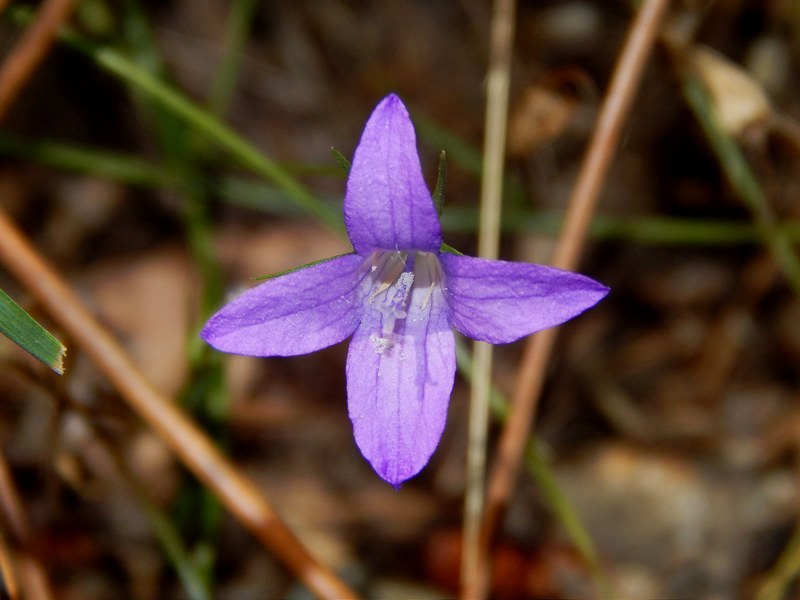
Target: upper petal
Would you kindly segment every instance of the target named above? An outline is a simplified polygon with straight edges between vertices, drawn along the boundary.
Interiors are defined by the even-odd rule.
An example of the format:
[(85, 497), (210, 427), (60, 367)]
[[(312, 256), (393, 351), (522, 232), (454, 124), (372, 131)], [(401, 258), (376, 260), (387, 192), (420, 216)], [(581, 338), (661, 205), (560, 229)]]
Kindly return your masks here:
[(488, 260), (443, 253), (440, 258), (445, 274), (445, 285), (447, 289), (452, 313), (451, 322), (454, 327), (471, 338), (492, 343), (508, 343), (540, 330), (563, 323), (599, 302), (609, 291), (607, 287), (585, 276), (550, 267), (527, 263)]
[(347, 358), (347, 387), (349, 414), (353, 424), (356, 443), (363, 455), (384, 480), (395, 486), (418, 473), (426, 464), (437, 446), (443, 431), (454, 380), (456, 363), (454, 336), (448, 322), (447, 307), (441, 290), (437, 287), (423, 304), (421, 298), (430, 291), (420, 288), (413, 291), (421, 296), (412, 309), (407, 317), (397, 322), (391, 334), (385, 333), (382, 313), (367, 304), (362, 322), (352, 339)]
[(400, 98), (391, 93), (378, 104), (367, 122), (354, 156), (349, 174), (344, 202), (344, 215), (346, 227), (353, 246), (358, 253), (365, 254), (375, 249), (396, 250), (418, 250), (437, 251), (441, 244), (441, 229), (431, 194), (424, 180), (417, 150), (415, 132), (407, 111)]
[(211, 345), (220, 351), (253, 356), (289, 356), (307, 353), (338, 343), (354, 332), (362, 311), (356, 299), (358, 286), (361, 279), (360, 269), (363, 259), (355, 253), (331, 259), (266, 281), (227, 304), (211, 317), (200, 334)]

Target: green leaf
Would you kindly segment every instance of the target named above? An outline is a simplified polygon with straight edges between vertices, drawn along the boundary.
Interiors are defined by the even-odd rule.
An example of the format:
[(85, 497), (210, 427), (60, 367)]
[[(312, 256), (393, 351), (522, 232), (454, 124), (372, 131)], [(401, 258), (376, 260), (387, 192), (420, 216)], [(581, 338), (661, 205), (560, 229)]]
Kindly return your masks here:
[(350, 161), (339, 151), (335, 147), (331, 147), (331, 152), (339, 167), (343, 170), (345, 174), (349, 174), (350, 169), (351, 165)]
[(41, 326), (4, 292), (0, 289), (0, 332), (59, 374), (63, 374), (63, 362), (66, 352), (66, 347)]

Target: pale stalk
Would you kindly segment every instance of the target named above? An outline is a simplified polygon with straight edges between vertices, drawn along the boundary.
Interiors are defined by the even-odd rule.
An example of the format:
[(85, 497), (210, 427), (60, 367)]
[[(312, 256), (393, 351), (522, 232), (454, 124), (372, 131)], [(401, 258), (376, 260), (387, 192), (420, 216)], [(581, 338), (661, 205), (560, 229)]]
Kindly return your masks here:
[[(580, 257), (599, 195), (617, 146), (624, 121), (628, 114), (642, 75), (670, 0), (646, 0), (642, 5), (632, 25), (616, 67), (577, 181), (569, 202), (564, 226), (559, 236), (551, 264), (562, 269), (574, 269)], [(557, 328), (551, 328), (533, 335), (526, 344), (514, 391), (511, 412), (502, 432), (487, 491), (487, 503), (481, 533), (481, 547), (488, 548), (509, 499), (517, 477), (544, 380), (546, 364), (557, 336)]]
[[(515, 8), (515, 0), (496, 0), (491, 25), (483, 169), (478, 247), (478, 256), (489, 259), (496, 259), (498, 255), (501, 218), (506, 133)], [(464, 535), (462, 557), (462, 597), (473, 600), (485, 597), (487, 593), (490, 567), (488, 553), (481, 553), (480, 534), (484, 503), (485, 475), (491, 382), (492, 345), (476, 341), (474, 353), (473, 384), (471, 388), (467, 462), (467, 484), (464, 509)]]

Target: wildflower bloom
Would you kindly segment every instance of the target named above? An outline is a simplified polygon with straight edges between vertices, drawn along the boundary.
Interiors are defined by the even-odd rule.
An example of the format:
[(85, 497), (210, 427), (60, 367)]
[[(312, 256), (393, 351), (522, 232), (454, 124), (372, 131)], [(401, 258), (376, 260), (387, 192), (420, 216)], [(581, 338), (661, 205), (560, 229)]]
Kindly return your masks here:
[(339, 342), (352, 335), (346, 366), (348, 407), (358, 448), (382, 478), (394, 486), (418, 473), (430, 459), (442, 435), (455, 376), (456, 360), (453, 328), (471, 338), (492, 343), (508, 343), (542, 329), (562, 323), (597, 303), (609, 289), (586, 276), (534, 264), (488, 260), (441, 252), (442, 238), (436, 208), (423, 178), (414, 131), (405, 106), (397, 96), (391, 94), (378, 104), (368, 121), (352, 161), (344, 202), (344, 222), (355, 252), (323, 261), (269, 280), (226, 305), (208, 321), (201, 335), (210, 344), (221, 351), (254, 356), (290, 356), (312, 352)]

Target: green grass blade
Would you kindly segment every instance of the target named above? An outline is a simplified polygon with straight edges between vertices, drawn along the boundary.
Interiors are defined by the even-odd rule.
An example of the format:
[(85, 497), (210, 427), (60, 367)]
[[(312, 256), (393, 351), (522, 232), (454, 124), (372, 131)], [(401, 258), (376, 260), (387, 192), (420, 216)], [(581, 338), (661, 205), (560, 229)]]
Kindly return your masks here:
[[(340, 232), (344, 228), (340, 211), (331, 211), (329, 207), (319, 201), (313, 193), (276, 162), (272, 160), (206, 110), (189, 100), (186, 96), (160, 80), (113, 48), (92, 43), (72, 29), (62, 28), (59, 33), (59, 40), (86, 56), (103, 70), (111, 74), (140, 93), (144, 94), (196, 131), (203, 134), (253, 172), (273, 184), (282, 191), (299, 207), (322, 224)], [(8, 11), (9, 17), (26, 26), (32, 18), (30, 10), (20, 9)]]
[(0, 155), (11, 156), (20, 159), (30, 160), (72, 171), (86, 173), (129, 184), (145, 186), (169, 186), (174, 184), (174, 177), (164, 168), (142, 158), (105, 149), (98, 149), (44, 140), (36, 140), (0, 131)]
[(239, 77), (243, 52), (256, 10), (258, 6), (258, 0), (236, 0), (231, 5), (226, 30), (226, 37), (227, 42), (224, 46), (224, 52), (216, 71), (208, 102), (208, 106), (212, 114), (219, 117), (225, 114), (230, 103)]
[(699, 79), (688, 73), (682, 79), (684, 97), (703, 131), (710, 146), (728, 182), (751, 213), (754, 221), (761, 234), (763, 243), (770, 252), (790, 286), (796, 294), (800, 296), (800, 262), (785, 231), (779, 227), (765, 192), (737, 143), (720, 125), (713, 110), (708, 92)]
[(0, 332), (46, 365), (58, 374), (63, 374), (64, 368), (63, 361), (66, 354), (66, 347), (41, 326), (4, 292), (0, 289)]
[(98, 48), (79, 43), (75, 36), (69, 36), (74, 45), (83, 51), (101, 67), (148, 95), (180, 118), (208, 136), (238, 159), (241, 163), (279, 188), (301, 208), (322, 223), (334, 229), (342, 229), (341, 214), (331, 212), (327, 206), (323, 204), (304, 186), (290, 175), (281, 167), (208, 112), (190, 101), (184, 96), (161, 82), (110, 48)]

